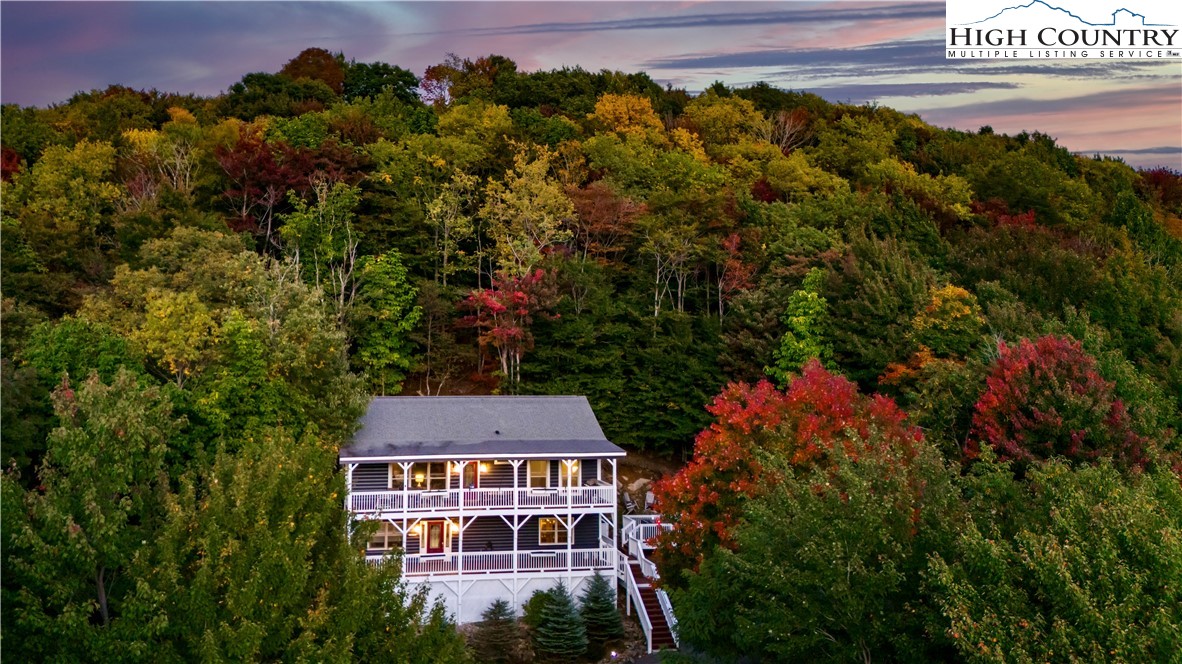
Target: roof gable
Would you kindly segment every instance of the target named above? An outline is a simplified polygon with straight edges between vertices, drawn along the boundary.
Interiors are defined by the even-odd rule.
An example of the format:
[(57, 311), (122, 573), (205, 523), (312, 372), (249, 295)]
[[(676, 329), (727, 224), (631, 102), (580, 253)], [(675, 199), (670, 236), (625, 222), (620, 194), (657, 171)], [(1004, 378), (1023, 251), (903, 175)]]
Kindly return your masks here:
[(555, 457), (562, 451), (574, 455), (619, 456), (624, 452), (607, 440), (586, 398), (581, 396), (449, 396), (431, 397), (415, 396), (411, 397), (374, 397), (361, 421), (352, 443), (341, 450), (341, 459), (371, 458), (401, 456), (453, 456), (488, 457), (500, 454), (529, 455), (531, 451)]

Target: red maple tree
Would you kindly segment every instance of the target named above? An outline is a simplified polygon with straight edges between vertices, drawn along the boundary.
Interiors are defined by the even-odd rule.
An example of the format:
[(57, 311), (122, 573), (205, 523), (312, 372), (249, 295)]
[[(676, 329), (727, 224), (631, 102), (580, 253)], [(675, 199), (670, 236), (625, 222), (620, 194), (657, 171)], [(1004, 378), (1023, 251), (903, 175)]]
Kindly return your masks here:
[(991, 445), (1001, 458), (1024, 463), (1059, 456), (1074, 461), (1091, 461), (1107, 457), (1125, 465), (1142, 466), (1146, 463), (1144, 440), (1133, 431), (1125, 405), (1114, 394), (1114, 384), (1099, 375), (1095, 359), (1086, 353), (1079, 342), (1069, 337), (1048, 335), (1033, 341), (1024, 338), (1016, 345), (1001, 344), (999, 357), (986, 381), (987, 389), (976, 404), (970, 436), (965, 449), (967, 458), (977, 458), (982, 444)]
[(677, 525), (660, 536), (655, 556), (663, 570), (696, 569), (706, 552), (717, 546), (735, 548), (732, 531), (747, 499), (762, 493), (777, 481), (776, 472), (760, 461), (761, 455), (774, 455), (792, 467), (803, 468), (828, 465), (829, 456), (838, 446), (851, 457), (889, 448), (903, 451), (902, 459), (910, 459), (922, 437), (920, 429), (907, 423), (905, 414), (890, 397), (862, 395), (852, 381), (829, 372), (815, 359), (803, 366), (801, 374), (782, 393), (766, 380), (755, 384), (729, 383), (707, 409), (718, 420), (697, 436), (693, 459), (678, 474), (655, 483), (656, 509)]
[(532, 325), (534, 316), (543, 314), (556, 301), (556, 287), (545, 271), (540, 269), (522, 276), (497, 275), (493, 279), (491, 288), (472, 290), (459, 306), (472, 312), (459, 322), (479, 330), (479, 342), (482, 347), (493, 346), (497, 352), (504, 382), (512, 391), (520, 379), (520, 364), (523, 354), (533, 347)]

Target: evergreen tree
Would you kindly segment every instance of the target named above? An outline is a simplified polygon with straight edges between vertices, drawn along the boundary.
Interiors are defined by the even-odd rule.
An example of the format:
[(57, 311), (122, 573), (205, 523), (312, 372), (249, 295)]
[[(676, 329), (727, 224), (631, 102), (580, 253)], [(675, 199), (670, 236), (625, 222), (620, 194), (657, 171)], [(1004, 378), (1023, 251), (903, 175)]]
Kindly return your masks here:
[(535, 651), (543, 661), (556, 661), (569, 662), (581, 656), (587, 651), (588, 643), (587, 630), (571, 596), (564, 583), (560, 582), (558, 586), (550, 591), (550, 601), (546, 603), (542, 611), (540, 623), (534, 633), (533, 638)]
[(468, 645), (475, 658), (482, 662), (504, 664), (510, 664), (529, 660), (528, 645), (511, 606), (507, 601), (498, 598), (482, 614), (482, 621), (478, 623)]
[(607, 643), (624, 637), (624, 632), (622, 620), (616, 604), (615, 595), (610, 582), (597, 571), (589, 583), (585, 592), (581, 598), (581, 615), (586, 628), (589, 652), (595, 658), (601, 657)]

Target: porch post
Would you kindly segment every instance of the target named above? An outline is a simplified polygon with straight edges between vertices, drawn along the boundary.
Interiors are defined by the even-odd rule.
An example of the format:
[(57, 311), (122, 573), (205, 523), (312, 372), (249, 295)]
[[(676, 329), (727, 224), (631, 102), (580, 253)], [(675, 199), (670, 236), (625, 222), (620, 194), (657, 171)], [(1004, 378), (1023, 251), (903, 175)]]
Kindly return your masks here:
[(519, 470), (523, 459), (509, 460), (513, 467), (513, 536), (512, 559), (514, 615), (519, 611), (519, 592), (520, 588), (519, 577), (519, 532), (521, 525), (519, 517), (520, 513), (519, 498)]
[(345, 506), (346, 512), (349, 512), (351, 507), (352, 481), (354, 471), (358, 464), (354, 463), (351, 463), (346, 465), (346, 479)]
[(398, 462), (403, 471), (402, 490), (403, 497), (402, 506), (404, 513), (409, 509), (409, 487), (411, 480), (411, 470), (414, 465), (410, 462)]
[(620, 535), (621, 525), (619, 517), (618, 503), (619, 489), (617, 479), (617, 462), (615, 458), (610, 458), (609, 463), (611, 470), (611, 503), (612, 509), (611, 514), (613, 541), (614, 546), (613, 555), (616, 561), (617, 578), (619, 575), (619, 557), (620, 543), (619, 539)]
[(575, 493), (573, 471), (575, 460), (568, 459), (562, 461), (566, 466), (567, 485), (566, 489), (567, 503), (566, 517), (567, 533), (567, 585), (573, 595), (574, 592), (573, 585), (573, 542), (575, 538), (573, 515), (573, 497)]

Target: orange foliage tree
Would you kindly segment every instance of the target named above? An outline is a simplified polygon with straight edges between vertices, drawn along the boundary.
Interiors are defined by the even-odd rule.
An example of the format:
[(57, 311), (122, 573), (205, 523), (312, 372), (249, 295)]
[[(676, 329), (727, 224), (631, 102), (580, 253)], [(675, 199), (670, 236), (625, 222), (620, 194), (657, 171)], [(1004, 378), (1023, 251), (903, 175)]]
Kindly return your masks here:
[(812, 359), (782, 393), (766, 380), (753, 385), (731, 382), (707, 408), (718, 420), (698, 435), (693, 459), (678, 474), (658, 482), (654, 489), (657, 510), (675, 527), (659, 536), (655, 557), (667, 582), (678, 585), (679, 570), (695, 569), (708, 552), (718, 546), (734, 549), (733, 529), (747, 500), (764, 492), (778, 480), (776, 472), (760, 460), (772, 457), (785, 461), (790, 469), (831, 465), (830, 453), (839, 446), (850, 457), (880, 449), (902, 450), (904, 459), (910, 459), (923, 434), (906, 420), (906, 415), (890, 397), (861, 395), (853, 381), (829, 372), (817, 361)]

